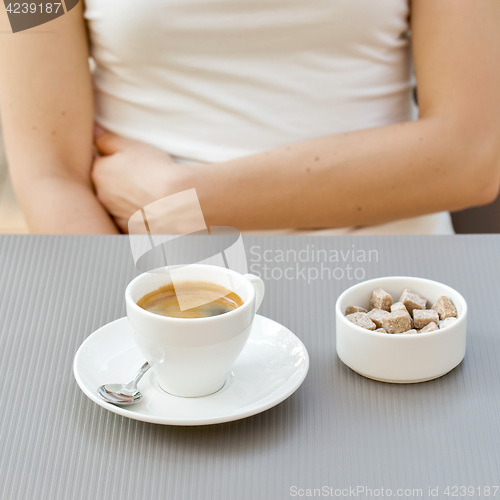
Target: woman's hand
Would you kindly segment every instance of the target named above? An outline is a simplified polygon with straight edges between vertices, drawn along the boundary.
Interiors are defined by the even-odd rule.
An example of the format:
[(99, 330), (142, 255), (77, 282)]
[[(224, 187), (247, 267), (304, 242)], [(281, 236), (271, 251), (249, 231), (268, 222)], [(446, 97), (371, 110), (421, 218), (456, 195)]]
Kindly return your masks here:
[(155, 147), (142, 142), (125, 138), (112, 133), (97, 129), (95, 142), (99, 155), (95, 158), (92, 171), (92, 176), (97, 196), (100, 202), (113, 217), (117, 224), (123, 232), (127, 232), (129, 218), (138, 210), (147, 205), (168, 195), (194, 187), (192, 179), (192, 172), (196, 167), (176, 164), (171, 156)]

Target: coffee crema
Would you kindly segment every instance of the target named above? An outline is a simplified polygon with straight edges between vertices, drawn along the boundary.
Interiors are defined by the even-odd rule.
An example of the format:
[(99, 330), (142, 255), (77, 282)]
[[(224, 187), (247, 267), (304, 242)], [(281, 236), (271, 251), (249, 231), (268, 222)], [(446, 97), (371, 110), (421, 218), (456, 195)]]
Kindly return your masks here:
[(202, 318), (220, 315), (231, 311), (243, 305), (243, 300), (235, 293), (222, 286), (213, 283), (186, 281), (175, 284), (175, 289), (172, 283), (163, 286), (145, 295), (136, 302), (138, 306), (152, 313), (175, 318)]

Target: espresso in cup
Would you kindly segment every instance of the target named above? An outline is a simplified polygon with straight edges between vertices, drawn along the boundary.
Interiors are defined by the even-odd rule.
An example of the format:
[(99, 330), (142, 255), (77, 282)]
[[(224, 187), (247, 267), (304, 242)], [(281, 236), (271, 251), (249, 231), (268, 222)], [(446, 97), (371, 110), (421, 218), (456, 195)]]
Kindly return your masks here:
[[(175, 284), (175, 289), (172, 283), (163, 286), (145, 295), (136, 302), (138, 306), (150, 312), (164, 316), (176, 318), (203, 318), (220, 315), (231, 311), (241, 306), (244, 302), (237, 294), (222, 286), (213, 283), (198, 281), (188, 281)], [(182, 310), (179, 304), (182, 303)]]

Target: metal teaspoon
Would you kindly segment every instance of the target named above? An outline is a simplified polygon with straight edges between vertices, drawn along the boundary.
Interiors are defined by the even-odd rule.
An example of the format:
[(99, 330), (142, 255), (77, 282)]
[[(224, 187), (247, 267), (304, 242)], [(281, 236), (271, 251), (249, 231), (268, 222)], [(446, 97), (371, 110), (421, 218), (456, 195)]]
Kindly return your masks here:
[(142, 395), (137, 386), (138, 382), (149, 369), (150, 365), (147, 361), (140, 369), (132, 381), (126, 384), (106, 384), (99, 387), (97, 391), (100, 397), (109, 403), (120, 406), (123, 406), (137, 403), (142, 399)]

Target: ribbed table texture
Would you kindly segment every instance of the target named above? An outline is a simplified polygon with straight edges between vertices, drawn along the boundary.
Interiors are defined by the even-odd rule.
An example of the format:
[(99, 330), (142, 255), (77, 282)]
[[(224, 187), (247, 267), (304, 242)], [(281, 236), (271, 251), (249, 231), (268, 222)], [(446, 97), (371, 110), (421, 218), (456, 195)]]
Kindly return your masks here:
[[(249, 271), (262, 276), (268, 289), (259, 313), (283, 324), (302, 340), (310, 355), (310, 370), (304, 383), (289, 399), (262, 414), (229, 423), (194, 427), (178, 427), (150, 424), (118, 416), (93, 403), (79, 390), (72, 373), (73, 358), (79, 346), (95, 329), (125, 315), (124, 292), (127, 283), (137, 274), (127, 236), (0, 236), (0, 370), (2, 378), (0, 432), (0, 498), (7, 500), (160, 500), (274, 500), (304, 498), (408, 498), (452, 498), (453, 487), (468, 487), (466, 498), (500, 498), (500, 368), (500, 236), (400, 237), (304, 237), (244, 236)], [(419, 276), (443, 282), (463, 293), (469, 308), (467, 352), (464, 361), (448, 375), (427, 383), (404, 385), (380, 383), (361, 377), (343, 364), (336, 355), (334, 304), (341, 292), (358, 281), (386, 275)]]

